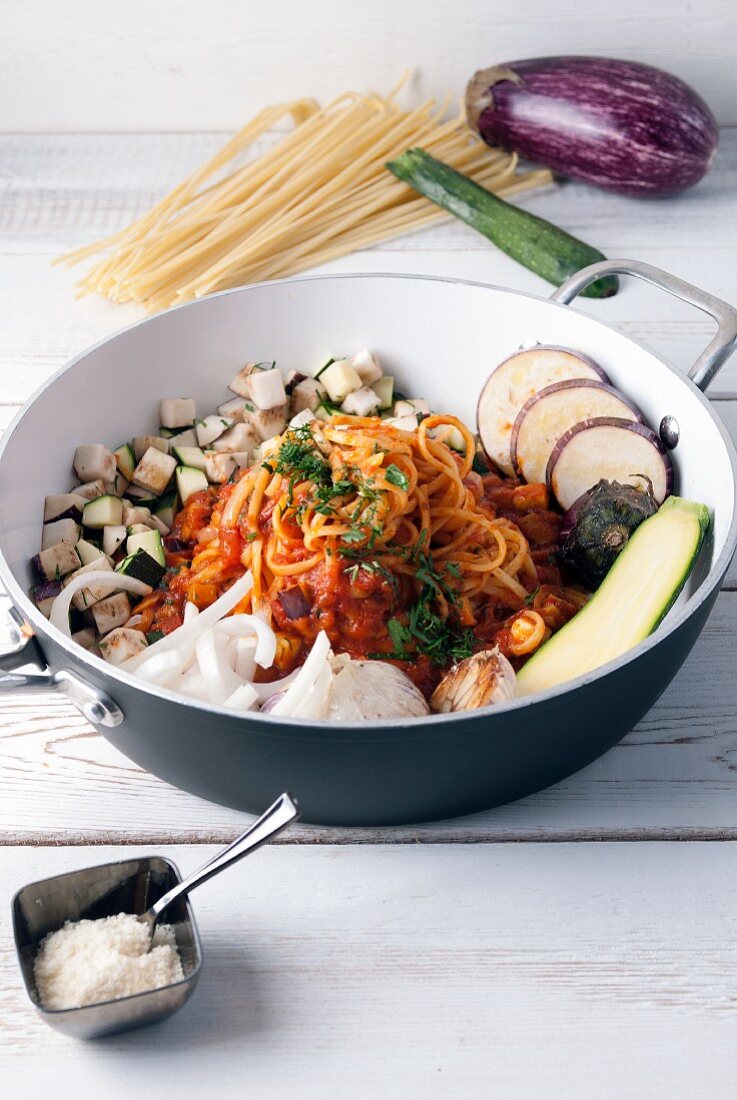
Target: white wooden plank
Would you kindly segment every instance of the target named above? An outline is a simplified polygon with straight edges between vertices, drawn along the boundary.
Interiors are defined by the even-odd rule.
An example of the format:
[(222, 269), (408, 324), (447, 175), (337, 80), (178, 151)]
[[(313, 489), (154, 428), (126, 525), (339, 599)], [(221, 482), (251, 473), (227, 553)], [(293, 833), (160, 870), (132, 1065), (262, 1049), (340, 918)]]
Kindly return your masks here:
[[(457, 821), (396, 829), (330, 830), (301, 826), (294, 838), (299, 842), (390, 843), (502, 840), (621, 838), (737, 838), (737, 770), (735, 766), (735, 730), (737, 726), (737, 685), (734, 678), (734, 653), (737, 646), (737, 593), (723, 593), (701, 638), (678, 677), (637, 729), (599, 761), (562, 783), (524, 801)], [(244, 815), (210, 804), (172, 788), (134, 766), (103, 740), (66, 704), (50, 696), (0, 696), (0, 771), (4, 798), (0, 799), (0, 844), (195, 842), (230, 840), (245, 820)]]
[[(135, 306), (117, 306), (97, 297), (73, 301), (75, 273), (49, 267), (50, 258), (65, 249), (120, 227), (150, 204), (154, 198), (217, 144), (212, 135), (79, 135), (68, 138), (7, 138), (0, 145), (12, 181), (0, 213), (0, 288), (5, 306), (0, 342), (0, 400), (20, 402), (72, 354), (142, 315)], [(529, 208), (590, 240), (611, 255), (630, 255), (669, 269), (725, 299), (737, 302), (737, 223), (732, 215), (737, 176), (737, 130), (726, 133), (723, 156), (705, 184), (675, 202), (634, 202), (575, 185), (566, 185), (523, 199)], [(470, 278), (546, 295), (551, 288), (456, 221), (348, 256), (316, 270), (337, 271), (383, 270)], [(577, 307), (615, 325), (634, 338), (649, 344), (683, 369), (688, 368), (712, 334), (714, 326), (708, 317), (653, 289), (629, 280), (617, 297), (603, 302), (582, 301)], [(711, 388), (714, 393), (737, 393), (737, 357), (726, 366)]]
[[(95, 240), (120, 228), (142, 213), (184, 176), (211, 157), (231, 134), (223, 130), (203, 133), (150, 133), (0, 134), (0, 164), (4, 183), (3, 202), (0, 208), (0, 251), (57, 253)], [(737, 244), (737, 229), (732, 214), (737, 175), (737, 129), (723, 129), (718, 157), (710, 173), (696, 188), (670, 199), (644, 200), (623, 197), (568, 181), (517, 197), (516, 201), (616, 255), (631, 254), (644, 245), (676, 250), (685, 245), (718, 249)], [(423, 233), (407, 236), (378, 249), (492, 251), (484, 239), (451, 218), (445, 225)], [(263, 138), (254, 149), (263, 150), (276, 139)]]
[[(175, 1018), (159, 1026), (97, 1043), (74, 1043), (47, 1029), (30, 1008), (10, 949), (0, 959), (3, 1026), (0, 1036), (0, 1077), (6, 1097), (52, 1095), (61, 1100), (100, 1095), (112, 1100), (174, 1091), (185, 1100), (207, 1096), (313, 1100), (464, 1096), (566, 1100), (733, 1098), (737, 882), (737, 847), (733, 844), (524, 845), (451, 847), (268, 849), (201, 888), (192, 898), (206, 953), (201, 981), (191, 1001)], [(59, 848), (0, 852), (2, 913), (14, 888), (36, 878), (129, 855), (130, 849), (106, 848), (88, 852)], [(186, 848), (169, 852), (185, 871), (195, 867), (214, 850)]]
[(425, 94), (461, 93), (474, 69), (518, 58), (550, 54), (589, 53), (631, 58), (663, 66), (696, 85), (724, 123), (737, 123), (734, 54), (734, 9), (729, 0), (704, 0), (700, 5), (674, 0), (667, 6), (623, 0), (613, 5), (592, 5), (584, 14), (576, 0), (528, 0), (523, 6), (512, 0), (467, 0), (462, 8), (450, 11), (444, 0), (413, 0), (398, 6), (390, 0), (353, 0), (349, 7), (338, 8), (328, 0), (313, 0), (308, 11), (296, 0), (273, 6), (210, 0), (206, 10), (194, 0), (160, 0), (155, 6), (141, 0), (101, 8), (88, 0), (70, 0), (62, 12), (49, 0), (15, 7), (7, 26), (0, 86), (4, 126), (15, 130), (192, 129), (236, 127), (244, 114), (266, 102), (307, 95), (331, 97), (352, 88), (388, 91), (406, 66), (416, 66), (418, 88)]

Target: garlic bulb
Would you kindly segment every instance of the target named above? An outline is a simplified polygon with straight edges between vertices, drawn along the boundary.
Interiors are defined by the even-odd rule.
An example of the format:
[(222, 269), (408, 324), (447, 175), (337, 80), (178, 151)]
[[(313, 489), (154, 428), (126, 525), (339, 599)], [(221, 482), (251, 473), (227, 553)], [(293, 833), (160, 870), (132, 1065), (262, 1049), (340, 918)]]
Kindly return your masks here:
[(515, 672), (508, 660), (497, 648), (476, 653), (452, 667), (437, 687), (430, 700), (430, 707), (433, 712), (442, 713), (474, 709), (508, 701), (516, 697), (517, 692)]
[(327, 702), (327, 718), (339, 720), (372, 720), (395, 717), (424, 716), (429, 713), (429, 708), (422, 694), (405, 674), (394, 666), (387, 663), (374, 660), (354, 660), (346, 655), (339, 655), (331, 660), (333, 675)]

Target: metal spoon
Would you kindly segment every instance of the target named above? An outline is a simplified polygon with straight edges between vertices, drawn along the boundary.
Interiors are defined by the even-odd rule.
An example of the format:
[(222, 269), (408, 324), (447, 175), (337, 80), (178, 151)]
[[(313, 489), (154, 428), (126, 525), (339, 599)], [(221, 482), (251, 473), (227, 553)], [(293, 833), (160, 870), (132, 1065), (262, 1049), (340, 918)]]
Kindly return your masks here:
[(156, 925), (160, 916), (173, 901), (182, 896), (266, 843), (299, 818), (300, 810), (295, 800), (286, 791), (238, 838), (201, 867), (172, 888), (144, 913), (137, 915), (137, 920), (148, 926), (150, 937), (153, 938)]

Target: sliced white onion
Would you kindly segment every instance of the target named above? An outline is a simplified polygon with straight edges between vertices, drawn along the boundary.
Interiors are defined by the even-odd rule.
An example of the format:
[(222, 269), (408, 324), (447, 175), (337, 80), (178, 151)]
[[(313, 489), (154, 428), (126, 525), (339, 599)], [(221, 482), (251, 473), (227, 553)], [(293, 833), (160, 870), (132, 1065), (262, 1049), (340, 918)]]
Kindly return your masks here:
[(234, 672), (245, 681), (253, 681), (255, 675), (256, 663), (255, 656), (257, 641), (254, 637), (230, 639), (232, 645), (234, 642), (235, 656)]
[[(291, 684), (270, 712), (274, 715), (291, 716), (298, 714), (301, 703), (307, 706), (306, 699), (314, 687), (321, 688), (324, 682), (318, 683), (321, 674), (327, 665), (328, 659), (331, 653), (330, 642), (326, 633), (320, 632), (316, 637), (310, 653)], [(277, 685), (269, 685), (277, 690), (282, 690), (283, 680)], [(328, 677), (324, 703), (326, 703), (330, 682)]]
[(285, 694), (287, 688), (293, 684), (301, 671), (299, 667), (282, 679), (266, 683), (252, 683), (257, 694), (260, 705), (275, 694)]
[(183, 619), (184, 625), (196, 618), (199, 614), (199, 608), (194, 603), (186, 602), (184, 606)]
[[(102, 584), (109, 585), (111, 591), (118, 590), (128, 591), (140, 595), (146, 595), (152, 591), (151, 586), (134, 578), (108, 571), (95, 570), (75, 576), (54, 600), (49, 617), (51, 624), (71, 638), (71, 631), (69, 625), (69, 612), (74, 595), (83, 588), (93, 584)], [(148, 650), (137, 656), (148, 656)], [(125, 665), (137, 658), (131, 658)]]
[(231, 635), (242, 635), (255, 634), (257, 641), (255, 656), (256, 663), (263, 668), (269, 668), (273, 665), (276, 654), (276, 636), (273, 630), (257, 615), (241, 614), (224, 619), (217, 624), (216, 631)]
[[(154, 653), (175, 650), (179, 651), (185, 664), (193, 649), (199, 635), (209, 629), (225, 616), (245, 597), (252, 587), (252, 576), (249, 570), (211, 605), (191, 620), (157, 641), (144, 652), (128, 659), (120, 667), (129, 672), (133, 672)], [(88, 579), (93, 574), (87, 574)]]
[(258, 699), (257, 693), (252, 684), (245, 683), (240, 686), (224, 701), (223, 705), (227, 707), (239, 710), (254, 710)]
[(153, 655), (137, 672), (140, 677), (150, 683), (165, 687), (172, 686), (177, 678), (181, 676), (183, 670), (181, 657), (177, 652), (171, 651)]
[(198, 665), (207, 694), (211, 702), (221, 704), (243, 684), (229, 665), (227, 654), (227, 639), (221, 634), (217, 634), (212, 630), (206, 630), (196, 639), (195, 648)]
[(173, 687), (173, 690), (183, 693), (202, 700), (207, 698), (205, 687), (199, 668), (196, 666), (184, 674)]

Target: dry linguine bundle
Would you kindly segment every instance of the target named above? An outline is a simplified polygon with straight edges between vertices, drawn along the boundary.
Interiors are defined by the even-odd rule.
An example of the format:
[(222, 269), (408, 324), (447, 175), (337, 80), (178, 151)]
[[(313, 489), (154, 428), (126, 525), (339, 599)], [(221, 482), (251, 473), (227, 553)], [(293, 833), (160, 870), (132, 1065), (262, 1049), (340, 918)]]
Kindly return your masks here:
[[(551, 181), (546, 169), (516, 174), (517, 156), (488, 148), (468, 128), (463, 114), (444, 122), (445, 106), (431, 100), (412, 110), (402, 109), (395, 100), (396, 90), (387, 97), (346, 93), (324, 108), (310, 98), (264, 109), (236, 135), (205, 165), (193, 173), (145, 215), (121, 232), (59, 258), (69, 265), (105, 252), (79, 284), (79, 296), (96, 291), (117, 302), (134, 301), (152, 312), (234, 286), (286, 276), (448, 217), (385, 169), (386, 161), (417, 145), (500, 195), (511, 195)], [(254, 143), (287, 118), (292, 119), (295, 128), (267, 151), (244, 164), (240, 161)]]

